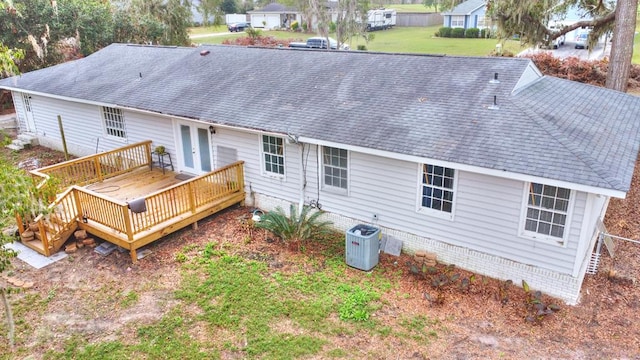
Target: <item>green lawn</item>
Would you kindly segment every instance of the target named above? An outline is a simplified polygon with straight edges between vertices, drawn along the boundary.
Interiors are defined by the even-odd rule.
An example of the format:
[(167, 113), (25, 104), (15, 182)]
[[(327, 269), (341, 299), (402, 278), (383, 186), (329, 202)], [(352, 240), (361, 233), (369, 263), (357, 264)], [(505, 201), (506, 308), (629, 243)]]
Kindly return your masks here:
[(193, 27), (189, 28), (189, 34), (194, 35), (206, 34), (215, 33), (226, 32), (228, 31), (226, 25), (219, 25), (217, 26), (209, 26)]
[[(233, 358), (266, 359), (325, 358), (349, 358), (356, 353), (349, 343), (335, 340), (346, 337), (373, 338), (393, 344), (401, 343), (416, 347), (428, 344), (448, 329), (438, 320), (421, 315), (397, 317), (392, 325), (371, 315), (386, 305), (382, 295), (394, 291), (392, 283), (403, 272), (385, 273), (378, 268), (368, 274), (349, 276), (340, 248), (345, 244), (339, 234), (332, 240), (334, 247), (327, 250), (328, 257), (317, 258), (312, 256), (287, 264), (289, 271), (279, 271), (270, 266), (270, 255), (266, 254), (253, 260), (233, 254), (228, 246), (214, 242), (208, 243), (204, 247), (186, 246), (175, 257), (181, 265), (182, 281), (175, 287), (173, 308), (157, 322), (136, 326), (130, 337), (118, 336), (91, 344), (78, 336), (64, 340), (64, 351), (49, 351), (43, 355), (43, 359), (85, 359), (98, 360), (134, 358), (147, 359), (210, 359)], [(134, 306), (139, 299), (138, 294), (122, 296), (127, 306)], [(24, 307), (17, 307), (17, 313), (20, 317)], [(372, 358), (382, 358), (382, 355), (370, 354)], [(24, 324), (20, 324), (19, 330), (23, 331)]]
[[(495, 39), (465, 39), (439, 38), (434, 36), (440, 25), (429, 27), (397, 27), (393, 29), (384, 31), (378, 31), (374, 33), (374, 40), (366, 44), (364, 40), (354, 39), (350, 44), (351, 49), (356, 49), (358, 45), (365, 45), (369, 51), (400, 53), (420, 53), (477, 56), (487, 56), (494, 50), (499, 41)], [(303, 40), (316, 34), (295, 33), (280, 31), (267, 31), (265, 35), (273, 36), (279, 39), (293, 39)], [(198, 44), (220, 44), (226, 39), (237, 37), (237, 34), (194, 39)], [(504, 49), (516, 54), (525, 49), (516, 41), (505, 41)]]

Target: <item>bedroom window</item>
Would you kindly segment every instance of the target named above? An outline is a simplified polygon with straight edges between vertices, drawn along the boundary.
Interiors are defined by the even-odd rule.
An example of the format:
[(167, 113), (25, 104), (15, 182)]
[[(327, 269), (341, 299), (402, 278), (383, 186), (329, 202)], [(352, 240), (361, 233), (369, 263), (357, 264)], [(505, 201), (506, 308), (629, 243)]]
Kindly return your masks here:
[(284, 175), (284, 153), (283, 138), (274, 136), (262, 135), (262, 148), (264, 164), (264, 170), (266, 174)]
[(126, 132), (123, 114), (121, 109), (106, 107), (102, 107), (102, 113), (106, 131), (107, 135), (108, 135), (124, 139), (126, 139)]
[(347, 190), (348, 178), (348, 154), (347, 150), (330, 147), (323, 147), (322, 156), (324, 179), (324, 185), (328, 187)]
[(451, 16), (451, 27), (454, 28), (459, 28), (464, 27), (464, 20), (465, 16)]
[(561, 239), (564, 238), (567, 221), (571, 191), (569, 189), (536, 183), (530, 183), (529, 188), (526, 212), (525, 231)]
[(422, 189), (421, 206), (427, 208), (445, 213), (452, 213), (453, 207), (455, 170), (451, 168), (426, 164), (422, 164)]

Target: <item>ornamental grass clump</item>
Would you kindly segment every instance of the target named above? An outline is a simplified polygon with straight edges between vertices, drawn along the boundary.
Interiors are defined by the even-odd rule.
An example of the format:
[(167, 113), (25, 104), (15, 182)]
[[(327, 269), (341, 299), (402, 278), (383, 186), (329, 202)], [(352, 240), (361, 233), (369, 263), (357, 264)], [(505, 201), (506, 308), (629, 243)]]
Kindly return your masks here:
[(268, 230), (276, 236), (280, 238), (286, 244), (299, 245), (303, 242), (319, 238), (332, 232), (330, 221), (325, 221), (321, 220), (322, 211), (314, 211), (308, 206), (303, 206), (302, 211), (298, 212), (296, 205), (291, 205), (288, 217), (282, 208), (277, 207), (275, 211), (269, 212), (262, 216), (261, 221), (256, 223), (256, 227)]

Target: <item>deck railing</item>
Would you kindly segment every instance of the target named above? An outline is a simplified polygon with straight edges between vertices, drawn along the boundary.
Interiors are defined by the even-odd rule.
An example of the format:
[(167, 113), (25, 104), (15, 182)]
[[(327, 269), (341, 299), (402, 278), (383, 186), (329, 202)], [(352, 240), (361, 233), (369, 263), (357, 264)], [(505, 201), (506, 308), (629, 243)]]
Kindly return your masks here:
[(123, 215), (127, 209), (127, 203), (114, 199), (105, 196), (79, 187), (74, 186), (74, 192), (79, 213), (82, 218), (82, 222), (90, 220), (97, 223), (108, 227), (118, 232), (126, 234), (127, 230), (125, 223), (125, 219)]
[(147, 211), (138, 213), (129, 211), (131, 218), (131, 230), (134, 235), (140, 233), (164, 222), (188, 214), (196, 214), (201, 207), (209, 205), (219, 199), (244, 189), (243, 162), (240, 161), (227, 166), (151, 194), (145, 197)]
[(125, 202), (110, 198), (79, 187), (73, 187), (79, 214), (88, 221), (95, 222), (110, 228), (126, 237), (128, 241), (132, 241), (135, 235), (141, 233), (165, 222), (198, 213), (201, 208), (212, 204), (224, 197), (244, 190), (243, 161), (235, 163), (156, 192), (144, 197), (146, 212), (133, 212)]
[(144, 141), (116, 149), (67, 161), (46, 167), (31, 171), (31, 173), (43, 182), (52, 177), (58, 180), (63, 188), (73, 185), (86, 185), (125, 173), (137, 168), (144, 166), (150, 166), (151, 162), (151, 141)]
[[(45, 215), (40, 215), (35, 219), (38, 223), (40, 227), (40, 233), (43, 240), (43, 246), (48, 248), (52, 245), (57, 245), (62, 246), (62, 244), (53, 244), (52, 242), (62, 241), (59, 237), (61, 233), (68, 231), (74, 225), (78, 218), (78, 213), (76, 203), (73, 194), (73, 189), (69, 188), (64, 193), (60, 194), (54, 202), (48, 206), (48, 213)], [(51, 240), (47, 237), (51, 235)]]

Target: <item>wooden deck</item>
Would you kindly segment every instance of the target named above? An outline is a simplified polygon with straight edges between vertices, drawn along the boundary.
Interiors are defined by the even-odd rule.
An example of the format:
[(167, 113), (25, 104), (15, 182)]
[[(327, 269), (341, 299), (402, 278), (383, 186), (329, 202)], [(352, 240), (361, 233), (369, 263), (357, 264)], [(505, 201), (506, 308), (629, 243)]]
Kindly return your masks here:
[(183, 181), (178, 178), (181, 174), (165, 170), (164, 174), (161, 169), (156, 168), (152, 170), (148, 167), (143, 167), (118, 176), (84, 186), (85, 189), (125, 202), (136, 199), (166, 188), (170, 187)]
[[(245, 197), (244, 188), (243, 162), (237, 162), (203, 175), (189, 178), (174, 172), (151, 168), (150, 140), (103, 153), (69, 161), (33, 171), (33, 175), (40, 181), (41, 186), (52, 179), (68, 187), (49, 205), (50, 213), (36, 216), (30, 215), (38, 225), (35, 239), (24, 244), (47, 256), (58, 251), (78, 227), (94, 235), (129, 250), (133, 262), (137, 261), (136, 250), (164, 236), (191, 224), (197, 227), (197, 221), (237, 203), (242, 203)], [(26, 230), (22, 219), (24, 215), (15, 214), (21, 234)]]

